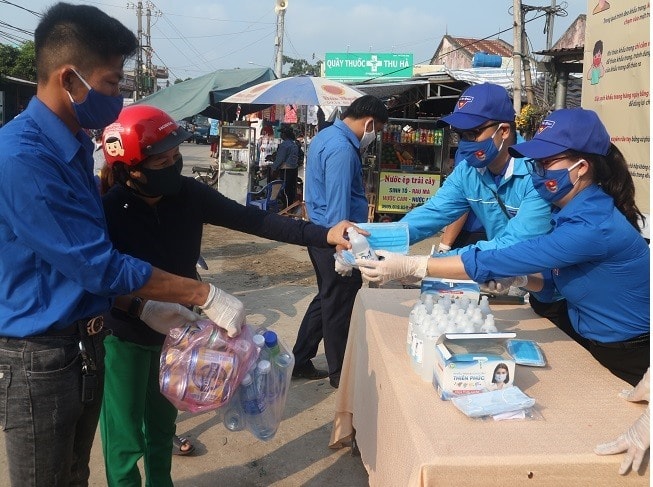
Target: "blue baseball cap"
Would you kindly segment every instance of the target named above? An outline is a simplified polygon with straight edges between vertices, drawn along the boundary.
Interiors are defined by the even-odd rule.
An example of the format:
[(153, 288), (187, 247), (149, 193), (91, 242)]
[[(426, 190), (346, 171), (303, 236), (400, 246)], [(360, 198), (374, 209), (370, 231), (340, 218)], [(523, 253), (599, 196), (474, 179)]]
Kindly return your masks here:
[(511, 146), (508, 152), (515, 157), (525, 157), (535, 159), (541, 159), (551, 157), (569, 150), (590, 154), (607, 155), (611, 144), (610, 136), (595, 111), (579, 108), (563, 109), (552, 112), (541, 124), (532, 140)]
[(501, 86), (489, 83), (470, 86), (458, 99), (453, 113), (442, 118), (437, 122), (436, 126), (441, 127), (448, 124), (456, 129), (467, 130), (478, 127), (489, 121), (506, 122), (513, 122), (515, 118), (515, 113), (512, 102), (506, 90)]

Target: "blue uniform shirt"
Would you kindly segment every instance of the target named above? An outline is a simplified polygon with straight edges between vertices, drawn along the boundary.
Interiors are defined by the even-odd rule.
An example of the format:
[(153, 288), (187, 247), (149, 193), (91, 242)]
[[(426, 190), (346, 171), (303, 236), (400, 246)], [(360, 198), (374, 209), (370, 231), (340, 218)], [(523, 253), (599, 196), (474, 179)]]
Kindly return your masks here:
[(306, 165), (305, 176), (306, 181), (305, 192), (306, 209), (312, 222), (329, 227), (344, 219), (357, 223), (366, 222), (368, 213), (368, 203), (364, 192), (362, 164), (359, 152), (360, 143), (357, 137), (343, 121), (337, 119), (333, 125), (320, 131), (311, 142)]
[(143, 286), (150, 277), (152, 270), (149, 264), (114, 251), (108, 238), (101, 200), (93, 176), (93, 142), (81, 131), (73, 135), (63, 121), (34, 96), (24, 112), (0, 129), (0, 276), (0, 337), (22, 337), (41, 334), (50, 328), (63, 328), (77, 320), (107, 311), (113, 297), (129, 293)]
[[(533, 186), (531, 176), (522, 158), (513, 158), (509, 162), (503, 176), (498, 185), (489, 171), (472, 167), (465, 163), (458, 164), (440, 189), (425, 204), (410, 211), (400, 220), (409, 224), (410, 243), (413, 244), (433, 235), (471, 209), (485, 228), (488, 240), (479, 242), (473, 245), (453, 250), (446, 255), (459, 254), (473, 247), (484, 250), (506, 247), (527, 239), (550, 232), (551, 226), (550, 220), (551, 212), (550, 205), (541, 198)], [(511, 218), (504, 213), (494, 193), (502, 200)], [(517, 142), (524, 141), (519, 136)]]
[(569, 317), (574, 328), (581, 336), (601, 342), (614, 342), (626, 340), (650, 332), (650, 251), (646, 242), (615, 206), (613, 199), (594, 184), (580, 192), (563, 208), (553, 215), (554, 229), (550, 234), (531, 239), (507, 248), (481, 252), (474, 249), (461, 255), (467, 273), (476, 281), (483, 282), (493, 278), (543, 272), (546, 280), (543, 294), (557, 289), (568, 302)]

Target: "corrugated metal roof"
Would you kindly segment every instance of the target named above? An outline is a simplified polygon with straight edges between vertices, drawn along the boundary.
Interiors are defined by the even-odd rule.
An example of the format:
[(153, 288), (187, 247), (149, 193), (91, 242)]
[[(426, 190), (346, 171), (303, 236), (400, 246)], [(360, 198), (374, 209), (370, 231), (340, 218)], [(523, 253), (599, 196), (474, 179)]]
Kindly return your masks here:
[[(511, 57), (513, 54), (513, 47), (506, 42), (500, 39), (485, 39), (481, 40), (473, 38), (446, 36), (453, 44), (457, 44), (461, 49), (467, 52), (472, 56), (479, 52), (483, 52), (491, 54), (499, 55), (503, 57)], [(446, 53), (440, 53), (441, 56)]]

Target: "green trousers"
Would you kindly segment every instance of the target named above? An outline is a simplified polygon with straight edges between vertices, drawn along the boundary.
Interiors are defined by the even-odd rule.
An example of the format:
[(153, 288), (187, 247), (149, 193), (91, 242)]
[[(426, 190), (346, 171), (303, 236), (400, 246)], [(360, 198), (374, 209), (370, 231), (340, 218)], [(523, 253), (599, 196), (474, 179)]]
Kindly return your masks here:
[(172, 487), (171, 469), (173, 438), (175, 433), (177, 410), (160, 392), (158, 378), (161, 346), (143, 346), (108, 335), (104, 340), (105, 352), (105, 380), (103, 401), (100, 419), (100, 429), (108, 486), (142, 486), (142, 481), (137, 462), (143, 457), (146, 481), (145, 485), (153, 487)]

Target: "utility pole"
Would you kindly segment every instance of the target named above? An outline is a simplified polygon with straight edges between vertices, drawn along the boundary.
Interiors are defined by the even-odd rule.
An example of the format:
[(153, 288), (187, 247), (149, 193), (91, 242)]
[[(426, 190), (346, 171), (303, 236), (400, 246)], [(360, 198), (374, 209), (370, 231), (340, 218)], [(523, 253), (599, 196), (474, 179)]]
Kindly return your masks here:
[[(556, 0), (551, 0), (551, 5), (550, 9), (547, 13), (547, 20), (545, 25), (546, 29), (547, 38), (546, 39), (546, 48), (548, 52), (551, 48), (553, 43), (553, 35), (556, 4)], [(544, 93), (545, 103), (548, 108), (549, 106), (549, 74), (544, 79)], [(545, 62), (550, 62), (552, 58), (548, 56)]]
[(283, 54), (283, 46), (284, 24), (285, 11), (288, 5), (288, 0), (275, 0), (275, 11), (277, 14), (277, 27), (275, 39), (275, 74), (278, 78), (282, 78)]
[(524, 75), (524, 86), (526, 93), (528, 104), (534, 105), (535, 101), (530, 63), (530, 50), (526, 33), (524, 26), (524, 21), (525, 13), (523, 9), (520, 11), (521, 19), (521, 39), (522, 63)]
[(522, 87), (521, 83), (522, 53), (522, 31), (523, 27), (522, 22), (521, 0), (513, 0), (513, 41), (514, 45), (513, 50), (513, 64), (514, 70), (513, 93), (513, 106), (517, 115), (519, 115), (521, 108), (521, 97)]
[(141, 98), (142, 87), (143, 65), (142, 52), (143, 48), (142, 35), (143, 35), (142, 28), (142, 12), (143, 8), (142, 1), (139, 1), (136, 5), (131, 3), (126, 4), (128, 9), (136, 9), (137, 21), (138, 21), (137, 36), (139, 45), (137, 55), (136, 66), (134, 72), (135, 77), (134, 82), (135, 89), (134, 92), (134, 100), (137, 100)]

